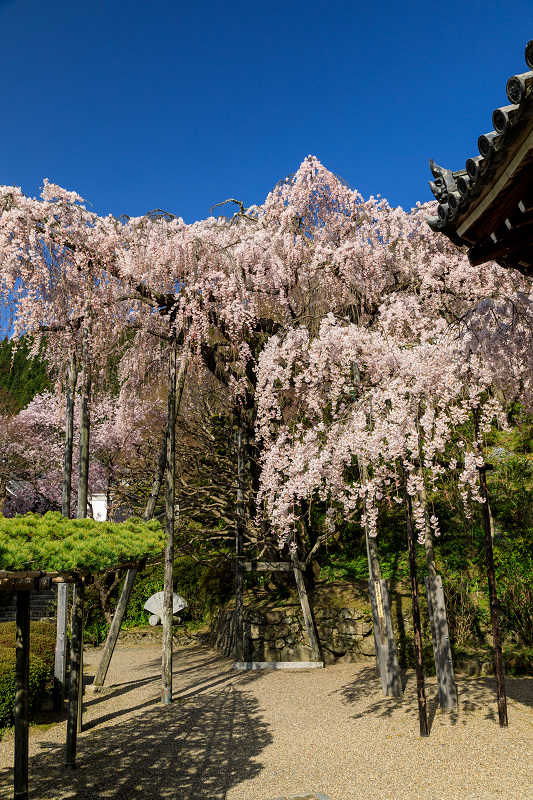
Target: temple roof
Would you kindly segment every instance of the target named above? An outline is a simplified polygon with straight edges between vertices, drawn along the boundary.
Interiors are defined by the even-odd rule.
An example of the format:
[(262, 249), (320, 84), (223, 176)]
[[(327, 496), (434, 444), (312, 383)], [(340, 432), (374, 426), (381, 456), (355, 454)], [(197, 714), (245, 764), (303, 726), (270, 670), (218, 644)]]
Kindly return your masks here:
[(431, 228), (448, 236), (456, 245), (465, 245), (468, 249), (468, 257), (474, 266), (493, 259), (503, 267), (513, 267), (526, 275), (533, 275), (533, 40), (526, 45), (525, 57), (529, 71), (509, 78), (505, 89), (510, 104), (495, 109), (492, 115), (493, 130), (480, 136), (478, 140), (479, 155), (468, 159), (464, 169), (453, 171), (438, 166), (430, 159), (430, 167), (434, 177), (429, 186), (439, 203), (436, 217), (425, 217)]

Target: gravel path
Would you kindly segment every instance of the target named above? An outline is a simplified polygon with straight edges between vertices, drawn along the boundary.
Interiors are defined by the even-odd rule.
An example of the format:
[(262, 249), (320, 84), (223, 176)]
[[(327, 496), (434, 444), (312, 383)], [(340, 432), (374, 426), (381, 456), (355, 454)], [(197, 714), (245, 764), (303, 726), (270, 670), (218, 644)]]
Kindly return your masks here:
[[(531, 800), (533, 796), (533, 678), (507, 679), (509, 728), (500, 730), (497, 719), (494, 680), (485, 678), (458, 679), (459, 703), (458, 713), (446, 714), (439, 712), (435, 678), (426, 681), (431, 731), (429, 739), (419, 738), (415, 677), (413, 671), (406, 672), (404, 698), (384, 698), (374, 669), (366, 665), (349, 664), (305, 671), (293, 670), (235, 673), (227, 659), (204, 647), (179, 648), (174, 655), (174, 703), (169, 708), (160, 706), (160, 649), (143, 645), (117, 647), (107, 680), (109, 693), (85, 696), (84, 730), (78, 737), (78, 770), (67, 774), (63, 767), (66, 722), (61, 721), (45, 731), (32, 729), (30, 740), (30, 800), (59, 800), (65, 798), (124, 800), (262, 800), (318, 792), (337, 800), (366, 800), (374, 796), (387, 800)], [(9, 732), (0, 740), (0, 798), (12, 798), (13, 733)], [(85, 676), (93, 674), (101, 652), (92, 649), (85, 654)]]

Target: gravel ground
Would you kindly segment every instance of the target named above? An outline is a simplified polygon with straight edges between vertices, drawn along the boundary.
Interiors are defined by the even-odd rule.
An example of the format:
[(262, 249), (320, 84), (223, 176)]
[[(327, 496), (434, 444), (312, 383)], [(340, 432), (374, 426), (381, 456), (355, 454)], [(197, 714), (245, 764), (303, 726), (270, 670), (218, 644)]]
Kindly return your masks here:
[[(78, 770), (68, 773), (63, 769), (66, 721), (57, 722), (47, 730), (32, 729), (30, 737), (30, 800), (103, 798), (113, 800), (263, 800), (317, 792), (336, 800), (366, 800), (372, 796), (389, 800), (533, 800), (533, 678), (507, 679), (509, 728), (502, 730), (498, 726), (494, 680), (486, 678), (458, 678), (459, 705), (457, 713), (447, 714), (439, 712), (435, 678), (426, 681), (431, 737), (419, 737), (415, 676), (411, 670), (404, 675), (404, 698), (383, 698), (375, 669), (367, 665), (349, 664), (311, 670), (290, 670), (236, 673), (227, 659), (204, 647), (179, 648), (174, 655), (174, 703), (167, 708), (160, 705), (160, 650), (152, 646), (116, 647), (104, 694), (85, 694), (84, 730), (78, 737)], [(13, 733), (7, 732), (0, 742), (0, 798), (12, 798)], [(85, 655), (86, 682), (91, 680), (101, 651), (89, 650)]]

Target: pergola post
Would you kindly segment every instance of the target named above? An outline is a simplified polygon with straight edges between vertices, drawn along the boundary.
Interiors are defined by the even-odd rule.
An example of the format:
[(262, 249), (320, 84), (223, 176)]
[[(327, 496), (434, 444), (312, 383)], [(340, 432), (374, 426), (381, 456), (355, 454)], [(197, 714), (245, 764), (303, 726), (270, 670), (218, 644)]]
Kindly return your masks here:
[(58, 585), (57, 606), (57, 628), (54, 673), (53, 708), (55, 712), (59, 713), (63, 712), (65, 694), (67, 651), (68, 600), (68, 583), (62, 583)]
[(16, 624), (16, 661), (15, 684), (15, 742), (14, 775), (14, 800), (27, 800), (28, 796), (28, 723), (29, 701), (29, 658), (30, 636), (30, 590), (17, 591)]
[(69, 700), (67, 724), (66, 751), (66, 769), (75, 769), (76, 763), (77, 734), (81, 729), (81, 719), (80, 698), (83, 688), (82, 661), (83, 643), (83, 621), (84, 587), (81, 581), (74, 584), (72, 618), (71, 659)]

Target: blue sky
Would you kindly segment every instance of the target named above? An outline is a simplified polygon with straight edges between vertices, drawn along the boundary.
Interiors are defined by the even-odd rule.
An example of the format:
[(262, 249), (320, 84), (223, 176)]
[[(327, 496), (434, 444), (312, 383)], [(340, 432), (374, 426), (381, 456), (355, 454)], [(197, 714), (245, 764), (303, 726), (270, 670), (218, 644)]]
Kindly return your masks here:
[(405, 208), (430, 199), (428, 158), (455, 170), (462, 167), (468, 157), (477, 154), (477, 136), (491, 130), (492, 109), (506, 104), (505, 84), (510, 75), (526, 71), (523, 49), (533, 34), (533, 5), (529, 2), (366, 2), (328, 0), (249, 2), (103, 0), (0, 0), (2, 59), (0, 147), (0, 183), (19, 185), (27, 195), (38, 196), (44, 178), (80, 193), (98, 214), (139, 215), (158, 206), (191, 222), (206, 217), (214, 204), (233, 196), (248, 205), (262, 202), (271, 188), (311, 154), (366, 196), (379, 194)]

